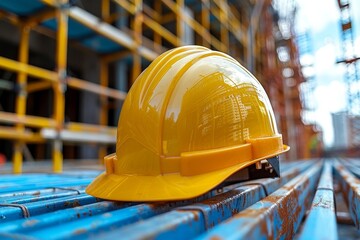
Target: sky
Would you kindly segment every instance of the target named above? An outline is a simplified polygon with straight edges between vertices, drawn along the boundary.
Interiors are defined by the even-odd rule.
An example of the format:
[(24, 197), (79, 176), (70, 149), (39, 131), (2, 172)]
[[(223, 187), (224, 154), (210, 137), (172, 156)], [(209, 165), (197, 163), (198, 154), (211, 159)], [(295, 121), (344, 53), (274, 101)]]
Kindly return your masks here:
[[(334, 136), (331, 115), (333, 113), (345, 110), (347, 101), (346, 94), (346, 86), (344, 83), (344, 73), (346, 69), (343, 65), (336, 64), (336, 60), (341, 59), (342, 54), (340, 17), (340, 11), (337, 4), (337, 0), (296, 0), (296, 7), (297, 9), (295, 21), (295, 28), (296, 34), (301, 34), (308, 31), (311, 41), (312, 54), (306, 56), (302, 56), (301, 61), (313, 64), (314, 82), (313, 90), (308, 99), (315, 110), (306, 115), (306, 119), (317, 122), (323, 130), (324, 140), (325, 146), (329, 147), (332, 145)], [(356, 54), (360, 57), (360, 0), (350, 0), (351, 14), (355, 38)]]

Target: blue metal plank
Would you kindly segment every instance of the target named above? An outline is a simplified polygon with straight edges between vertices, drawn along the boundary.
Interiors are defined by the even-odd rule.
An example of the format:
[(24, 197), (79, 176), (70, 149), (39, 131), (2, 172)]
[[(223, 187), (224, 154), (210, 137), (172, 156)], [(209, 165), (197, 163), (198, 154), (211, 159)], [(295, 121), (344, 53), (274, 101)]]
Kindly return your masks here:
[(117, 230), (100, 235), (91, 236), (100, 239), (112, 239), (121, 236), (126, 236), (127, 239), (138, 239), (142, 238), (149, 239), (190, 239), (204, 232), (204, 231), (225, 220), (263, 198), (268, 194), (274, 191), (296, 176), (307, 169), (312, 164), (308, 162), (302, 164), (284, 173), (282, 178), (274, 179), (265, 179), (238, 184), (228, 188), (229, 191), (196, 204), (184, 207), (178, 208), (172, 211), (129, 226), (122, 229)]
[(99, 35), (91, 37), (85, 39), (81, 41), (83, 45), (99, 53), (104, 53), (102, 54), (120, 51), (122, 49), (123, 49), (120, 45), (111, 40)]
[[(62, 177), (69, 177), (74, 178), (72, 177), (79, 178), (94, 178), (96, 177), (104, 171), (105, 170), (73, 170), (71, 171), (65, 171), (61, 174), (59, 175)], [(55, 174), (58, 175), (60, 174)]]
[[(69, 18), (68, 21), (68, 37), (73, 40), (76, 39), (80, 39), (85, 38), (90, 36), (94, 36), (96, 34), (94, 31), (78, 22), (77, 21), (72, 19), (73, 18)], [(50, 19), (42, 23), (42, 25), (51, 29), (55, 31), (57, 30), (57, 23), (56, 19)]]
[[(75, 20), (68, 18), (68, 33), (69, 39), (73, 40), (77, 40), (81, 42), (85, 46), (99, 53), (107, 53), (119, 51), (123, 48), (120, 45), (109, 39), (97, 34), (92, 30), (83, 25)], [(41, 24), (55, 31), (57, 28), (57, 23), (55, 19), (49, 19)]]
[[(300, 240), (317, 239), (337, 240), (338, 238), (336, 219), (335, 207), (334, 194), (332, 174), (332, 168), (331, 163), (327, 162), (324, 166), (323, 171), (312, 205), (310, 212), (306, 220), (305, 225), (299, 238)], [(324, 225), (326, 222), (326, 231), (324, 231)]]
[(335, 166), (334, 170), (334, 174), (337, 179), (338, 179), (341, 186), (341, 190), (343, 194), (344, 199), (347, 204), (351, 217), (353, 220), (357, 229), (360, 229), (360, 180), (349, 171), (342, 165), (338, 162), (337, 162), (333, 165)]
[(308, 206), (310, 206), (312, 193), (314, 192), (316, 184), (319, 178), (322, 164), (318, 163), (309, 170), (295, 178), (269, 196), (241, 212), (235, 215), (230, 219), (213, 228), (208, 232), (197, 239), (272, 239), (289, 239), (293, 238), (299, 226)]
[[(68, 202), (66, 207), (61, 206), (60, 202), (67, 198), (79, 199), (83, 196), (95, 199), (86, 195), (71, 195), (75, 192), (63, 190), (55, 191), (46, 188), (63, 180), (61, 188), (69, 182), (83, 193), (83, 187), (76, 185), (84, 180), (91, 180), (89, 174), (87, 179), (82, 179), (81, 173), (73, 173), (77, 177), (56, 175), (40, 174), (37, 178), (27, 179), (31, 176), (12, 176), (15, 178), (20, 177), (14, 186), (8, 188), (8, 192), (0, 194), (0, 201), (18, 203), (30, 208), (30, 218), (23, 219), (22, 212), (19, 208), (0, 207), (0, 210), (4, 211), (17, 221), (9, 218), (5, 221), (0, 221), (0, 238), (47, 238), (61, 239), (66, 238), (113, 237), (125, 230), (134, 226), (141, 226), (147, 222), (152, 223), (156, 233), (152, 235), (145, 231), (140, 234), (141, 238), (152, 236), (159, 238), (168, 238), (196, 236), (248, 206), (259, 199), (263, 198), (266, 190), (269, 194), (279, 187), (279, 181), (287, 182), (286, 178), (292, 178), (299, 174), (313, 164), (311, 161), (302, 163), (286, 164), (281, 165), (282, 171), (286, 170), (281, 179), (267, 179), (237, 184), (212, 191), (205, 195), (198, 198), (185, 201), (151, 204), (118, 203), (110, 202), (89, 203), (85, 202), (79, 207), (75, 200), (71, 206)], [(19, 191), (21, 179), (27, 183), (23, 187), (31, 189)], [(51, 209), (43, 211), (52, 200), (54, 205)], [(3, 182), (11, 184), (11, 178)], [(38, 194), (38, 198), (30, 194)], [(171, 224), (174, 229), (168, 229)], [(109, 231), (114, 234), (108, 236)], [(287, 174), (292, 171), (292, 175)]]
[[(142, 204), (114, 211), (106, 212), (106, 213), (94, 216), (91, 214), (86, 215), (86, 218), (77, 220), (74, 216), (74, 212), (72, 213), (72, 217), (62, 213), (62, 211), (57, 211), (56, 214), (64, 217), (55, 218), (50, 225), (48, 224), (46, 229), (41, 228), (32, 229), (28, 227), (23, 227), (28, 223), (35, 219), (30, 217), (21, 223), (21, 227), (16, 228), (16, 233), (13, 235), (6, 231), (6, 236), (19, 237), (24, 237), (29, 236), (37, 238), (58, 239), (77, 236), (86, 232), (86, 234), (92, 234), (95, 232), (107, 231), (112, 229), (112, 228), (124, 225), (156, 215), (170, 210), (175, 207), (190, 204), (219, 194), (219, 190), (213, 190), (213, 191), (194, 199), (184, 201), (150, 204)], [(59, 226), (56, 222), (64, 220), (64, 218), (70, 221)], [(57, 232), (56, 236), (48, 235), (52, 232)], [(10, 229), (15, 229), (11, 222), (8, 224), (11, 225)], [(20, 232), (26, 232), (25, 236), (18, 233)], [(49, 224), (49, 221), (45, 221)], [(75, 219), (78, 221), (73, 221)]]
[[(41, 179), (35, 179), (31, 181), (21, 182), (22, 181), (16, 182), (9, 182), (1, 183), (0, 186), (0, 192), (2, 188), (3, 189), (8, 188), (8, 189), (26, 186), (37, 185), (45, 185), (43, 184), (49, 185), (53, 184), (74, 182), (83, 180), (84, 179), (74, 178), (56, 178), (50, 179), (52, 178), (46, 179), (48, 178), (43, 178)], [(93, 179), (91, 178), (92, 179), (87, 179), (89, 180)]]
[[(27, 176), (12, 178), (14, 179), (9, 178), (7, 179), (4, 177), (1, 182), (1, 186), (4, 185), (12, 184), (15, 185), (24, 184), (37, 183), (41, 183), (45, 181), (47, 182), (64, 181), (71, 181), (81, 179), (83, 179), (84, 178), (64, 176), (54, 175), (37, 175), (33, 176), (32, 174), (24, 174)], [(94, 178), (92, 177), (86, 177), (89, 178)]]
[(75, 192), (75, 190), (81, 190), (85, 188), (87, 186), (83, 186), (79, 185), (81, 186), (68, 186), (63, 188), (53, 187), (49, 187), (42, 189), (28, 190), (24, 191), (10, 192), (0, 194), (0, 203), (3, 203), (12, 201), (12, 199), (17, 200), (24, 198), (24, 199), (32, 196), (40, 197), (44, 196), (48, 194), (55, 194), (58, 192), (65, 191), (70, 192), (73, 188), (73, 192)]
[(210, 227), (216, 224), (222, 220), (230, 217), (234, 214), (246, 207), (248, 202), (255, 201), (265, 197), (265, 195), (262, 188), (254, 185), (241, 187), (235, 189), (203, 202), (182, 208), (177, 209), (167, 213), (151, 218), (146, 221), (138, 222), (125, 228), (94, 236), (94, 238), (103, 239), (110, 239), (117, 238), (120, 236), (127, 236), (127, 239), (137, 239), (141, 238), (150, 239), (189, 239), (200, 234)]
[(25, 16), (31, 15), (41, 10), (46, 8), (46, 7), (41, 1), (35, 0), (1, 0), (0, 3), (0, 9), (16, 14), (16, 15)]
[(56, 232), (57, 234), (50, 237), (49, 239), (61, 239), (73, 237), (78, 237), (76, 236), (85, 233), (90, 234), (96, 232), (108, 231), (118, 226), (122, 226), (128, 224), (144, 219), (148, 218), (160, 213), (164, 212), (170, 208), (167, 204), (141, 204), (122, 209), (108, 212), (98, 215), (89, 217), (76, 221), (65, 223), (60, 227), (56, 226), (52, 226), (45, 229), (38, 229), (35, 231), (27, 232), (27, 236), (30, 236), (36, 238), (43, 238), (48, 235), (52, 232)]
[[(5, 174), (7, 175), (2, 175), (0, 179), (0, 183), (23, 183), (21, 184), (27, 183), (40, 182), (46, 180), (46, 181), (53, 180), (61, 180), (65, 177), (59, 174), (48, 174), (46, 173), (42, 174), (38, 174), (28, 173), (26, 174), (17, 175), (13, 175)], [(72, 177), (70, 178), (74, 179), (77, 177)]]
[(11, 233), (9, 232), (26, 234), (26, 232), (40, 230), (50, 226), (53, 226), (73, 221), (92, 216), (98, 215), (107, 212), (119, 209), (130, 206), (132, 204), (130, 203), (114, 202), (106, 201), (90, 204), (83, 206), (73, 208), (51, 212), (37, 216), (25, 219), (21, 219), (2, 224), (1, 225), (0, 232), (4, 232)]
[[(139, 204), (141, 205), (132, 206), (127, 208), (104, 213), (99, 215), (86, 218), (76, 221), (69, 223), (63, 224), (60, 229), (56, 226), (47, 228), (32, 232), (28, 232), (26, 236), (30, 236), (34, 238), (45, 238), (45, 236), (51, 236), (47, 239), (55, 239), (76, 238), (80, 235), (87, 234), (91, 234), (97, 232), (110, 231), (114, 228), (148, 218), (165, 211), (168, 209), (166, 204), (161, 205), (157, 205), (152, 206), (149, 204)], [(56, 235), (52, 235), (50, 234), (56, 231)]]
[[(109, 239), (118, 239), (125, 235), (127, 240), (138, 239), (169, 239), (173, 240), (182, 239), (192, 239), (193, 236), (197, 236), (201, 233), (206, 231), (206, 221), (203, 214), (196, 209), (192, 210), (188, 210), (184, 211), (178, 210), (169, 212), (149, 219), (143, 222), (138, 222), (122, 229), (109, 232), (101, 234), (97, 234), (90, 236), (90, 239), (100, 239), (104, 240)], [(85, 236), (81, 236), (82, 238)]]
[(358, 162), (357, 164), (357, 162), (353, 160), (348, 160), (348, 159), (346, 160), (341, 160), (341, 164), (345, 166), (348, 170), (358, 178), (360, 178), (360, 167)]
[(54, 182), (41, 182), (31, 183), (23, 185), (20, 184), (4, 186), (1, 183), (0, 190), (0, 194), (7, 193), (11, 193), (27, 191), (29, 190), (42, 189), (54, 187), (63, 187), (80, 186), (84, 186), (89, 184), (93, 179), (92, 178), (88, 179), (82, 179), (70, 180), (72, 179), (65, 180), (65, 179)]
[(84, 188), (80, 189), (71, 188), (74, 190), (69, 190), (61, 189), (59, 190), (55, 188), (55, 189), (40, 190), (33, 193), (34, 194), (23, 196), (25, 195), (6, 197), (1, 199), (1, 203), (26, 204), (24, 203), (43, 201), (51, 199), (64, 197), (81, 194), (84, 194), (85, 192)]
[(68, 171), (61, 174), (45, 173), (28, 173), (19, 175), (7, 174), (1, 175), (0, 182), (1, 185), (8, 183), (13, 183), (23, 184), (37, 182), (42, 182), (46, 181), (46, 182), (58, 180), (60, 181), (69, 180), (74, 181), (72, 180), (87, 178), (94, 178), (99, 175), (102, 171)]
[[(65, 197), (57, 199), (52, 199), (44, 201), (24, 204), (20, 206), (25, 206), (30, 216), (34, 216), (61, 209), (69, 208), (88, 204), (93, 203), (100, 200), (88, 195), (83, 194), (81, 195)], [(24, 212), (18, 207), (14, 207), (0, 206), (0, 223), (7, 222), (15, 219), (24, 218)]]

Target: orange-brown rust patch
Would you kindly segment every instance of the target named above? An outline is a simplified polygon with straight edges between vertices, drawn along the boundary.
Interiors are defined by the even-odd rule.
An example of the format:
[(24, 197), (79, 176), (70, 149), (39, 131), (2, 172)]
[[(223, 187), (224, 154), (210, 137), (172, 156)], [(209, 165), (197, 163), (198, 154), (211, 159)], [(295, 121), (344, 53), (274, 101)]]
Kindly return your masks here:
[(34, 196), (39, 196), (41, 194), (40, 191), (37, 191), (32, 194)]
[(75, 200), (72, 205), (74, 207), (76, 207), (81, 206), (81, 205), (78, 200)]
[(261, 221), (260, 227), (261, 233), (265, 234), (267, 237), (268, 233), (268, 229), (266, 221)]
[(212, 240), (221, 240), (224, 239), (219, 236), (213, 236), (209, 239)]
[(202, 202), (202, 204), (211, 205), (216, 205), (229, 199), (230, 198), (232, 198), (238, 194), (242, 192), (234, 189), (216, 196), (212, 198), (207, 199)]
[(199, 220), (199, 212), (197, 211), (192, 211), (192, 212), (194, 215), (194, 220), (197, 221)]
[(23, 226), (25, 227), (32, 226), (38, 223), (39, 221), (35, 219), (31, 219), (33, 220), (28, 220), (24, 222)]
[(73, 201), (75, 202), (67, 201), (65, 201), (64, 204), (65, 207), (76, 207), (81, 206), (80, 202), (77, 200)]
[(242, 211), (234, 216), (236, 218), (240, 218), (244, 217), (249, 218), (254, 218), (258, 217), (262, 214), (268, 210), (268, 208), (261, 208), (257, 209), (247, 209), (243, 211)]
[(274, 203), (276, 203), (283, 198), (283, 196), (269, 195), (269, 196), (263, 199), (263, 201)]
[(83, 228), (80, 228), (78, 229), (73, 232), (75, 235), (79, 235), (86, 232), (87, 230)]

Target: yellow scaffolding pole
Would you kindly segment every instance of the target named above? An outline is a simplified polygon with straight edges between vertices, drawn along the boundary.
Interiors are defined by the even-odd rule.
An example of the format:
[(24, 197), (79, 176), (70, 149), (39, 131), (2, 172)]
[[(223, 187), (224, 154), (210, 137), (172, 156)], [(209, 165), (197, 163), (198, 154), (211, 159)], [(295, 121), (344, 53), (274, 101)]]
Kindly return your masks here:
[(43, 90), (48, 89), (52, 86), (52, 83), (50, 82), (46, 82), (42, 81), (40, 82), (28, 83), (27, 86), (27, 92), (29, 93)]
[(108, 22), (110, 18), (110, 0), (102, 0), (101, 9), (101, 15), (102, 19), (106, 22)]
[(229, 28), (228, 23), (229, 25), (228, 11), (227, 13), (226, 8), (227, 2), (226, 4), (225, 0), (221, 0), (219, 4), (220, 14), (220, 23), (221, 21), (220, 27), (221, 25), (220, 36), (221, 42), (223, 43), (222, 48), (223, 46), (222, 51), (225, 52), (229, 52), (229, 34), (228, 30)]
[[(223, 49), (223, 45), (220, 40), (219, 40), (210, 34), (209, 29), (207, 29), (198, 22), (193, 18), (184, 12), (183, 13), (183, 20), (197, 33), (207, 39), (210, 39), (211, 43), (212, 46), (219, 50)], [(180, 14), (178, 12), (178, 8), (176, 3), (170, 0), (163, 0), (163, 3), (176, 14)]]
[[(6, 127), (0, 126), (0, 138), (2, 139), (6, 139), (18, 141), (35, 143), (39, 143), (44, 142), (44, 139), (40, 135), (27, 130), (19, 130), (15, 128), (17, 127)], [(20, 171), (18, 172), (13, 172), (17, 174), (22, 172), (22, 162), (19, 162), (17, 167), (18, 167)]]
[[(58, 135), (63, 128), (64, 121), (65, 99), (66, 76), (67, 56), (67, 44), (68, 22), (68, 16), (65, 9), (57, 9), (57, 15), (56, 13), (58, 27), (57, 30), (57, 49), (56, 58), (57, 66), (58, 80), (53, 84), (54, 96), (54, 116), (56, 123), (56, 128)], [(59, 136), (54, 140), (53, 149), (53, 171), (58, 173), (62, 172), (63, 166), (62, 142)]]
[(134, 83), (137, 77), (140, 75), (141, 71), (141, 56), (139, 53), (139, 49), (142, 43), (142, 25), (143, 21), (142, 8), (142, 0), (136, 0), (134, 1), (136, 9), (135, 10), (133, 26), (134, 30), (134, 38), (136, 47), (133, 53), (132, 83)]
[(15, 113), (12, 113), (0, 111), (0, 122), (11, 124), (23, 125), (27, 126), (36, 127), (42, 128), (40, 127), (54, 127), (57, 125), (56, 124), (55, 120), (47, 118), (34, 116), (24, 115), (19, 115)]
[(116, 60), (120, 60), (125, 57), (129, 56), (131, 53), (131, 51), (118, 51), (120, 52), (111, 53), (102, 55), (101, 57), (102, 61), (106, 61), (104, 62), (108, 63), (112, 62)]
[[(0, 55), (0, 67), (17, 72), (49, 81), (50, 82), (37, 82), (31, 83), (26, 85), (27, 90), (25, 91), (32, 92), (42, 90), (51, 87), (53, 83), (57, 81), (58, 77), (57, 73), (52, 71), (33, 66), (2, 57)], [(98, 84), (91, 83), (77, 78), (69, 77), (67, 79), (67, 85), (73, 88), (87, 91), (92, 92), (96, 94), (105, 95), (109, 97), (121, 100), (125, 99), (127, 93), (106, 87), (99, 86)], [(105, 61), (109, 62), (121, 57), (130, 54), (127, 52), (125, 53), (118, 53), (113, 55), (105, 56)]]
[(1, 19), (5, 19), (12, 24), (16, 26), (20, 26), (24, 24), (23, 23), (20, 19), (19, 17), (14, 14), (6, 12), (2, 10), (0, 10), (0, 17)]
[(181, 20), (177, 20), (179, 21), (178, 27), (180, 28), (179, 33), (178, 31), (177, 36), (172, 33), (157, 22), (153, 20), (145, 15), (141, 15), (142, 18), (145, 25), (152, 29), (153, 31), (158, 33), (159, 34), (168, 41), (175, 46), (177, 46), (181, 45), (181, 40), (178, 36), (182, 36), (182, 31), (181, 29), (183, 29)]
[(103, 86), (93, 83), (89, 82), (79, 79), (71, 77), (67, 77), (67, 86), (76, 89), (84, 90), (96, 94), (103, 96), (105, 96), (120, 100), (124, 100), (127, 94), (124, 92), (106, 87), (107, 86)]
[[(108, 124), (108, 98), (105, 96), (101, 96), (100, 99), (101, 104), (100, 109), (100, 125), (104, 126)], [(108, 65), (105, 61), (101, 59), (100, 62), (100, 84), (103, 88), (108, 86), (108, 80), (109, 76), (108, 71)], [(106, 146), (100, 146), (98, 155), (100, 164), (101, 163), (102, 165), (104, 161), (104, 157), (107, 155), (107, 150)]]
[(75, 131), (84, 131), (94, 133), (103, 133), (111, 135), (115, 135), (117, 130), (117, 128), (116, 127), (100, 126), (102, 125), (89, 124), (73, 122), (69, 122), (65, 124), (65, 128), (66, 130)]
[(25, 21), (26, 24), (31, 28), (38, 26), (41, 23), (47, 20), (55, 17), (55, 13), (54, 9), (49, 9), (51, 10), (44, 11), (35, 15), (29, 16)]
[[(201, 23), (205, 29), (210, 30), (210, 5), (209, 0), (204, 0), (202, 1), (201, 18)], [(202, 37), (201, 35), (202, 41), (202, 45), (206, 47), (210, 47), (211, 40), (209, 36), (207, 35), (203, 35)]]
[[(162, 49), (161, 48), (162, 42), (162, 38), (160, 34), (156, 32), (154, 32), (154, 48), (156, 51), (156, 52), (160, 53)], [(154, 7), (155, 11), (157, 14), (154, 19), (159, 23), (163, 22), (161, 20), (162, 13), (161, 15), (161, 9), (162, 5), (161, 1), (155, 1), (154, 3)]]
[(22, 73), (26, 73), (28, 75), (42, 79), (50, 81), (56, 81), (57, 77), (57, 75), (55, 72), (44, 69), (26, 64), (24, 63), (18, 62), (14, 60), (9, 59), (0, 56), (0, 67), (16, 72)]
[(136, 10), (136, 6), (138, 6), (135, 4), (137, 3), (133, 4), (126, 0), (112, 0), (118, 4), (128, 12), (132, 14), (136, 14), (134, 13), (138, 10)]
[(184, 0), (177, 0), (176, 8), (178, 13), (176, 19), (177, 28), (176, 26), (177, 36), (177, 46), (181, 46), (182, 44), (184, 33), (184, 24), (183, 20), (184, 4)]
[[(27, 91), (26, 93), (27, 76), (26, 72), (18, 72), (17, 83), (19, 86), (19, 91), (17, 95), (16, 102), (16, 112), (19, 117), (25, 116), (26, 112), (26, 105)], [(19, 52), (19, 61), (25, 64), (28, 62), (29, 48), (29, 42), (30, 30), (26, 24), (21, 27), (21, 34)], [(22, 151), (24, 142), (19, 140), (15, 142), (14, 148), (13, 159), (13, 173), (18, 174), (22, 172), (22, 168), (23, 156)], [(23, 123), (18, 123), (16, 126), (16, 132), (23, 132), (25, 129)]]

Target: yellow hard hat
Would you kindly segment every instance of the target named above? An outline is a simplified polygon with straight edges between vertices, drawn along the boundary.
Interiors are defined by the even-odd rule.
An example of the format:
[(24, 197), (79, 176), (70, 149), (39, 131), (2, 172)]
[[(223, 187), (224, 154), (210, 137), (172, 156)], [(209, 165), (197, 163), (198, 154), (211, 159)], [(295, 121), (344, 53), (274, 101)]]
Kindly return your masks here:
[(106, 171), (99, 176), (87, 187), (86, 192), (96, 197), (112, 200), (129, 201), (153, 201), (186, 199), (198, 196), (210, 190), (238, 171), (259, 161), (273, 157), (286, 151), (290, 148), (283, 144), (282, 137), (278, 132), (272, 108), (266, 93), (256, 78), (235, 60), (226, 54), (198, 46), (184, 46), (166, 52), (154, 60), (150, 65), (137, 79), (128, 93), (122, 109), (118, 125), (116, 153), (105, 157)]

